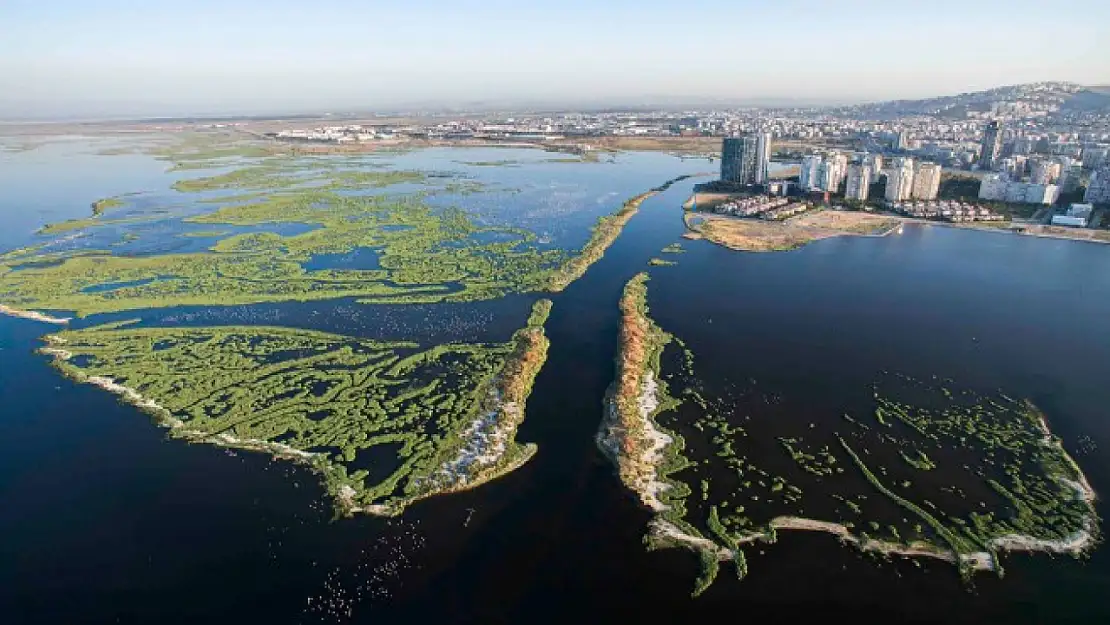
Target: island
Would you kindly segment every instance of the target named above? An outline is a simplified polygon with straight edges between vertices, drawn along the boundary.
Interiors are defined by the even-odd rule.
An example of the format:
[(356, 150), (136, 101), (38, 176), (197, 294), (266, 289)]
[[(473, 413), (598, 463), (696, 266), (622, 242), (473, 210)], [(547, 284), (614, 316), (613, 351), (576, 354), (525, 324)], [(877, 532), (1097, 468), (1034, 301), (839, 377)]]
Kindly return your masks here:
[[(812, 531), (832, 534), (844, 544), (886, 557), (928, 558), (950, 563), (967, 579), (977, 570), (1004, 575), (1003, 551), (1047, 552), (1082, 556), (1100, 537), (1094, 490), (1076, 462), (1049, 428), (1049, 417), (1027, 400), (951, 387), (948, 380), (920, 380), (888, 373), (867, 390), (869, 414), (815, 415), (803, 422), (767, 408), (762, 416), (754, 406), (743, 406), (752, 413), (739, 415), (736, 399), (707, 395), (697, 378), (696, 357), (683, 342), (658, 326), (649, 316), (647, 274), (640, 273), (626, 285), (620, 303), (620, 340), (614, 381), (607, 394), (597, 443), (615, 465), (621, 482), (654, 514), (645, 539), (650, 548), (681, 547), (697, 552), (703, 571), (693, 587), (695, 597), (710, 586), (724, 561), (732, 562), (741, 580), (748, 572), (744, 551), (754, 545), (775, 543), (778, 531)], [(780, 454), (767, 456), (767, 440), (753, 441), (770, 436)]]
[(535, 454), (536, 446), (514, 442), (534, 378), (545, 362), (548, 344), (542, 327), (552, 306), (548, 299), (536, 302), (527, 324), (505, 344), (444, 344), (426, 348), (414, 343), (372, 341), (320, 332), (267, 326), (143, 327), (124, 322), (47, 335), (43, 351), (67, 377), (100, 387), (147, 412), (177, 439), (266, 452), (307, 464), (319, 473), (341, 511), (396, 515), (414, 501), (435, 494), (471, 488), (516, 468)]

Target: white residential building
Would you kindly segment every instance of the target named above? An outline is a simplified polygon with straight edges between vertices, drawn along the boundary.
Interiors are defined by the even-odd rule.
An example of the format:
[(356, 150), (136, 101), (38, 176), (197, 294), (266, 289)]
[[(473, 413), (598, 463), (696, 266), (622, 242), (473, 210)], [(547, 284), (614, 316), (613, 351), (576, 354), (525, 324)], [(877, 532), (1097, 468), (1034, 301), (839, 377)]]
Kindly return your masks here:
[(887, 183), (885, 195), (885, 199), (890, 202), (897, 202), (910, 199), (913, 189), (914, 167), (913, 159), (908, 158), (895, 159), (887, 178)]
[(932, 163), (922, 163), (918, 165), (914, 174), (912, 190), (912, 198), (919, 200), (935, 200), (938, 196), (942, 169), (940, 165)]
[(839, 190), (840, 184), (844, 181), (847, 174), (848, 160), (846, 155), (838, 153), (832, 153), (825, 158), (823, 172), (821, 179), (821, 189), (830, 192), (835, 192)]
[(869, 194), (869, 189), (872, 178), (872, 168), (868, 165), (852, 165), (848, 167), (845, 198), (849, 200), (867, 201)]
[(985, 200), (1018, 203), (1053, 204), (1059, 196), (1059, 189), (1058, 185), (1027, 183), (1011, 180), (1000, 174), (993, 174), (983, 178), (979, 192), (979, 198)]
[(758, 132), (756, 138), (756, 159), (755, 184), (764, 185), (769, 181), (769, 167), (771, 151), (772, 135), (767, 132)]

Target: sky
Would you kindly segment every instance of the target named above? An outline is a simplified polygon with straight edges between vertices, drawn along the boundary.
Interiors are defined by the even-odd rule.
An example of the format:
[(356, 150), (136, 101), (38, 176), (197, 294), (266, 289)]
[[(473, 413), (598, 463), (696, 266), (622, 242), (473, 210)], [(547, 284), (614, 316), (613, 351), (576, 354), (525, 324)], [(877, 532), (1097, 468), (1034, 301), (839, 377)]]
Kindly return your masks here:
[(887, 0), (393, 0), (0, 0), (0, 119), (306, 113), (486, 106), (621, 106), (695, 102), (834, 103), (934, 96), (1039, 80), (1064, 80), (1087, 84), (1110, 84), (1110, 3), (1105, 0), (900, 2)]

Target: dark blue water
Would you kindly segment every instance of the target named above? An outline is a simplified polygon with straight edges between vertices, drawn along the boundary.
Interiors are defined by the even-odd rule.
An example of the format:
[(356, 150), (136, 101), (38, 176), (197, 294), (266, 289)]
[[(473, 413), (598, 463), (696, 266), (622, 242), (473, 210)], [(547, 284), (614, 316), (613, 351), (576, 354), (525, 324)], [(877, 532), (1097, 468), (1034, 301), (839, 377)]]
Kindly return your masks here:
[[(256, 456), (166, 441), (145, 417), (101, 391), (64, 380), (31, 350), (49, 326), (0, 317), (0, 570), (0, 611), (10, 623), (336, 622), (305, 610), (309, 603), (359, 596), (341, 622), (472, 623), (670, 623), (727, 618), (872, 622), (1103, 622), (1110, 618), (1110, 558), (1100, 549), (1088, 560), (1009, 555), (1004, 581), (981, 575), (969, 589), (948, 566), (874, 562), (822, 535), (780, 533), (779, 543), (749, 554), (751, 577), (738, 584), (725, 565), (716, 584), (697, 601), (688, 597), (698, 566), (693, 554), (681, 550), (647, 553), (641, 541), (649, 516), (621, 486), (593, 443), (605, 389), (612, 379), (618, 323), (616, 304), (624, 283), (682, 233), (679, 208), (693, 180), (647, 201), (605, 257), (555, 299), (548, 330), (553, 346), (534, 389), (518, 439), (539, 444), (538, 456), (513, 474), (475, 490), (420, 502), (399, 523), (364, 517), (333, 521), (314, 478), (302, 469)], [(806, 399), (815, 410), (836, 402), (836, 388), (873, 381), (874, 372), (886, 369), (922, 376), (940, 372), (966, 385), (1017, 389), (1044, 408), (1066, 445), (1087, 434), (1099, 447), (1079, 459), (1098, 492), (1110, 488), (1110, 427), (1103, 413), (1110, 400), (1105, 363), (1110, 362), (1110, 334), (1104, 331), (1110, 291), (1105, 273), (1110, 247), (931, 227), (906, 229), (902, 237), (831, 239), (791, 253), (759, 255), (731, 252), (704, 242), (686, 242), (678, 266), (651, 268), (650, 305), (659, 324), (688, 341), (706, 375), (757, 378)], [(275, 323), (389, 338), (440, 318), (438, 308), (358, 307), (349, 302), (174, 310), (143, 314), (146, 323)], [(509, 332), (523, 321), (532, 298), (521, 297), (456, 311), (460, 336)], [(628, 196), (684, 172), (656, 176)]]
[(345, 253), (320, 254), (311, 256), (306, 262), (301, 263), (301, 267), (308, 271), (313, 271), (329, 269), (352, 270), (381, 270), (379, 250), (374, 248), (361, 247)]

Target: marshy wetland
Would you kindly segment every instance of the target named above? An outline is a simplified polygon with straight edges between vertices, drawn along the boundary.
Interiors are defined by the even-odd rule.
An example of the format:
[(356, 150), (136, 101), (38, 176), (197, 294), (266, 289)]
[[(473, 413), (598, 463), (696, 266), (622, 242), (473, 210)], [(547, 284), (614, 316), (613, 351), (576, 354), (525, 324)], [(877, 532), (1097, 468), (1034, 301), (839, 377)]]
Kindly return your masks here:
[[(950, 388), (951, 379), (924, 381), (886, 372), (870, 387), (871, 402), (861, 414), (814, 413), (808, 423), (791, 416), (802, 412), (787, 396), (764, 391), (754, 379), (711, 391), (699, 380), (695, 355), (677, 338), (657, 326), (648, 313), (647, 274), (640, 274), (626, 285), (620, 306), (622, 317), (616, 380), (608, 393), (599, 445), (617, 466), (620, 478), (656, 515), (646, 539), (650, 547), (682, 546), (697, 552), (704, 566), (693, 593), (698, 596), (715, 580), (721, 559), (732, 561), (740, 580), (749, 574), (744, 551), (756, 544), (773, 544), (782, 530), (826, 532), (861, 550), (891, 556), (938, 559), (953, 564), (966, 580), (978, 569), (1004, 575), (1001, 551), (1042, 551), (1083, 556), (1100, 538), (1093, 488), (1035, 404), (999, 393), (984, 396), (968, 389)], [(781, 458), (766, 454), (771, 440), (780, 444)]]
[[(775, 620), (826, 618), (961, 622), (1092, 622), (1110, 618), (1104, 599), (1110, 563), (1101, 546), (1102, 495), (1110, 484), (1105, 376), (1110, 338), (1102, 331), (1110, 284), (1101, 273), (1072, 270), (1106, 263), (1104, 246), (912, 225), (886, 237), (829, 237), (786, 252), (748, 253), (685, 237), (682, 203), (710, 163), (649, 153), (619, 153), (594, 162), (565, 162), (537, 149), (439, 148), (389, 153), (313, 155), (284, 146), (196, 134), (64, 139), (1, 155), (0, 303), (30, 318), (0, 315), (0, 489), (7, 500), (0, 521), (13, 553), (0, 567), (4, 608), (30, 622), (393, 622), (679, 622), (736, 613)], [(185, 585), (189, 601), (166, 601)]]

